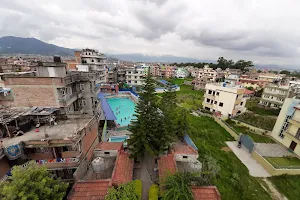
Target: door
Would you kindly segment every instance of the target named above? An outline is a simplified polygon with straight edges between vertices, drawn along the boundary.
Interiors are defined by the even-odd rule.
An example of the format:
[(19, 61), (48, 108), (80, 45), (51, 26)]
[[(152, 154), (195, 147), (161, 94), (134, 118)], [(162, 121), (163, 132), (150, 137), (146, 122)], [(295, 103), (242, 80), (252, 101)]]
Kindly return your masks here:
[(295, 147), (296, 149), (297, 143), (296, 142), (292, 141), (289, 148), (290, 149), (294, 151)]

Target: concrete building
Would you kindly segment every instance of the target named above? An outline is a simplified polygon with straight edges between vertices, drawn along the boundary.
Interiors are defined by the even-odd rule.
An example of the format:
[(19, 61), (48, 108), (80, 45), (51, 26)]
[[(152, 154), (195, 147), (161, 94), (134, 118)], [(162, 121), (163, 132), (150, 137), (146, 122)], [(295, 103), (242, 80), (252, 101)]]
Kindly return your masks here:
[(239, 75), (233, 74), (228, 75), (225, 79), (225, 82), (231, 84), (232, 85), (236, 85), (239, 81)]
[(185, 78), (189, 76), (190, 74), (191, 73), (187, 70), (183, 68), (179, 68), (177, 69), (176, 69), (175, 73), (175, 77), (178, 78)]
[(75, 55), (76, 59), (77, 62), (83, 64), (81, 65), (85, 65), (89, 66), (90, 70), (99, 72), (99, 74), (97, 78), (96, 83), (105, 83), (107, 82), (106, 77), (107, 73), (106, 62), (106, 56), (103, 54), (98, 52), (98, 51), (91, 49), (84, 49), (81, 51), (75, 51)]
[(286, 98), (280, 112), (275, 125), (271, 134), (272, 137), (279, 142), (288, 148), (293, 151), (299, 156), (300, 156), (300, 99), (292, 98)]
[(145, 77), (147, 73), (148, 68), (140, 66), (136, 67), (134, 67), (126, 68), (126, 82), (128, 85), (135, 86), (139, 86), (144, 84)]
[(228, 85), (225, 83), (218, 84), (216, 83), (212, 83), (210, 84), (206, 84), (205, 90), (206, 90), (204, 97), (204, 100), (202, 104), (204, 109), (215, 113), (225, 118), (230, 117), (243, 112), (247, 110), (246, 109), (245, 107), (247, 98), (244, 94), (246, 89), (235, 86)]
[(197, 78), (199, 79), (206, 78), (208, 81), (215, 82), (218, 77), (218, 75), (217, 71), (212, 68), (209, 67), (209, 65), (205, 65), (204, 68), (200, 68), (198, 72)]
[(92, 158), (94, 146), (99, 143), (98, 132), (98, 122), (96, 118), (92, 116), (69, 115), (61, 114), (59, 110), (55, 108), (33, 107), (12, 108), (1, 107), (0, 126), (0, 137), (1, 141), (0, 154), (0, 160), (1, 166), (0, 171), (1, 181), (7, 180), (10, 175), (8, 171), (16, 165), (27, 167), (29, 163), (46, 166), (54, 177), (59, 177), (65, 181), (74, 182), (74, 173), (78, 173), (81, 167)]
[(280, 82), (281, 81), (283, 77), (281, 75), (271, 74), (273, 73), (269, 73), (267, 74), (259, 74), (258, 76), (258, 80), (265, 80), (269, 82), (270, 83)]
[(265, 87), (261, 97), (260, 104), (268, 107), (275, 108), (281, 108), (285, 99), (285, 98), (292, 97), (291, 87), (284, 85), (284, 86), (272, 84), (270, 84)]
[(256, 90), (258, 90), (265, 87), (269, 82), (265, 80), (260, 80), (245, 78), (241, 78), (240, 77), (239, 82), (242, 86), (246, 88), (247, 87), (251, 87)]
[(99, 76), (99, 72), (91, 72), (89, 65), (80, 65), (78, 66), (80, 70), (76, 71), (66, 71), (66, 64), (59, 62), (40, 62), (35, 71), (33, 72), (14, 73), (0, 74), (5, 79), (4, 83), (6, 88), (10, 88), (11, 91), (9, 95), (4, 96), (0, 95), (0, 100), (2, 105), (21, 107), (29, 107), (33, 106), (42, 107), (50, 107), (61, 108), (62, 112), (70, 114), (84, 114), (82, 113), (92, 114), (97, 103), (97, 100), (95, 94), (95, 87), (96, 81)]

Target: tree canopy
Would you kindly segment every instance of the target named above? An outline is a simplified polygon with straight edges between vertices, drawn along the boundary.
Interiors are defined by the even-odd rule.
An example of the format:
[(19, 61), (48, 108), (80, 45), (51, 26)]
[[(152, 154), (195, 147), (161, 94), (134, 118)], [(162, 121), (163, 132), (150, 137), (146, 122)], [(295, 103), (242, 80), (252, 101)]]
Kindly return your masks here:
[(39, 200), (43, 199), (52, 200), (59, 200), (63, 199), (66, 194), (67, 189), (69, 184), (54, 179), (50, 177), (50, 173), (47, 171), (46, 167), (42, 167), (32, 164), (27, 167), (23, 168), (19, 166), (15, 166), (12, 171), (12, 175), (11, 180), (0, 184), (0, 199), (5, 200)]
[(143, 91), (140, 95), (140, 98), (136, 106), (136, 119), (132, 121), (129, 129), (132, 133), (128, 142), (128, 147), (131, 153), (131, 157), (136, 158), (142, 157), (146, 153), (147, 153), (153, 156), (157, 156), (162, 153), (169, 148), (171, 140), (170, 135), (166, 134), (166, 130), (164, 126), (164, 116), (162, 112), (159, 108), (157, 102), (157, 98), (155, 94), (155, 82), (151, 76), (149, 72), (145, 80), (145, 84), (143, 87)]
[(235, 63), (232, 59), (228, 60), (223, 57), (219, 57), (217, 61), (217, 63), (197, 62), (199, 63), (175, 63), (171, 64), (179, 67), (192, 66), (198, 68), (203, 68), (205, 64), (206, 66), (207, 64), (211, 67), (215, 69), (218, 68), (224, 69), (228, 68), (233, 69), (239, 69), (242, 71), (248, 71), (248, 68), (253, 67), (254, 65), (252, 61), (239, 60), (236, 62)]
[(284, 70), (279, 72), (281, 73), (279, 74), (283, 74), (290, 75), (290, 71)]
[(105, 200), (140, 200), (141, 198), (142, 188), (140, 187), (137, 191), (137, 186), (141, 184), (141, 182), (140, 180), (136, 180), (125, 184), (120, 185), (116, 188), (113, 187), (108, 190), (108, 194), (106, 195)]

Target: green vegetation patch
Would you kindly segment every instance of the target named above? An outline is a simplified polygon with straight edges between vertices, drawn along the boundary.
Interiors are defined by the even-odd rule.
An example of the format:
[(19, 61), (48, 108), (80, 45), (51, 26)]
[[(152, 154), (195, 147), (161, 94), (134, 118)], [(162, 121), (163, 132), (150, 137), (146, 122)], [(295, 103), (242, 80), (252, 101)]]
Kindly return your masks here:
[(278, 168), (288, 167), (295, 168), (300, 168), (300, 159), (299, 159), (296, 157), (264, 157), (265, 159), (269, 161), (269, 163), (273, 165), (273, 167)]
[(217, 186), (221, 194), (223, 200), (231, 200), (235, 199), (252, 200), (256, 199), (263, 200), (270, 200), (272, 199), (268, 193), (263, 189), (260, 183), (260, 180), (254, 177), (250, 176), (248, 170), (235, 155), (231, 152), (222, 151), (222, 147), (228, 147), (224, 142), (234, 140), (226, 130), (224, 129), (211, 118), (209, 117), (196, 117), (188, 114), (188, 132), (191, 138), (199, 150), (199, 159), (201, 160), (207, 155), (211, 156), (218, 161), (217, 162), (221, 169), (215, 180), (212, 184)]
[(267, 130), (272, 131), (274, 126), (276, 122), (276, 118), (268, 116), (255, 115), (255, 114), (248, 112), (247, 112), (240, 115), (235, 118), (236, 119), (240, 121), (256, 127)]
[(253, 132), (248, 129), (250, 128), (240, 125), (239, 125), (232, 120), (228, 119), (226, 122), (236, 133), (241, 133), (246, 134), (250, 136), (254, 142), (259, 143), (276, 143), (272, 138), (267, 136), (261, 135), (254, 133)]
[(300, 175), (283, 175), (279, 176), (275, 176), (268, 178), (275, 186), (280, 193), (281, 193), (290, 200), (299, 200), (300, 194)]
[(266, 108), (263, 107), (258, 105), (258, 104), (260, 100), (259, 98), (252, 98), (248, 100), (247, 99), (246, 108), (250, 111), (251, 111), (255, 114), (261, 115), (278, 116), (280, 111), (280, 109), (276, 109)]
[(159, 189), (158, 185), (154, 184), (153, 183), (150, 187), (149, 192), (149, 200), (158, 200), (159, 193)]

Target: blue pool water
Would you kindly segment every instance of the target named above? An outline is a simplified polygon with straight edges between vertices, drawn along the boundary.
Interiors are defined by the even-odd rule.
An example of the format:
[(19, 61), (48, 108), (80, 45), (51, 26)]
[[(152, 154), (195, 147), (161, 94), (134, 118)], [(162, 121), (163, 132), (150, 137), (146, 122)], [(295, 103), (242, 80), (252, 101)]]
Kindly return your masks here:
[(114, 113), (117, 119), (117, 123), (121, 126), (126, 126), (131, 123), (129, 122), (133, 119), (135, 119), (135, 116), (133, 116), (135, 113), (135, 104), (131, 99), (127, 98), (108, 98), (107, 101)]
[(126, 135), (124, 136), (113, 136), (109, 138), (109, 142), (122, 142), (127, 139), (128, 139), (128, 136)]

